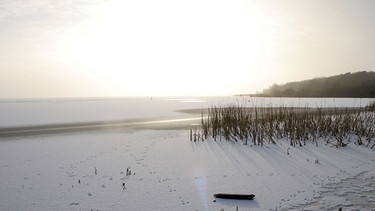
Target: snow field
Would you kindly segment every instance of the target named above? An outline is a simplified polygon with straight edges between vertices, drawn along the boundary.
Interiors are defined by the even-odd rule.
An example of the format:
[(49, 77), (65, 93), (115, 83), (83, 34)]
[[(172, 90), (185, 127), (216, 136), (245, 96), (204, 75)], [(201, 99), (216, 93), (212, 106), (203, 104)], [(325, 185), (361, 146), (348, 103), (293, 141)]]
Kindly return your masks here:
[[(267, 144), (263, 147), (250, 145), (246, 146), (234, 142), (208, 140), (197, 142), (189, 142), (189, 131), (171, 130), (131, 130), (125, 129), (121, 131), (111, 131), (89, 132), (78, 134), (44, 135), (0, 140), (0, 206), (2, 210), (180, 210), (233, 210), (237, 207), (241, 210), (336, 210), (340, 207), (352, 210), (371, 210), (375, 205), (374, 193), (375, 189), (375, 152), (368, 148), (351, 144), (343, 148), (337, 148), (322, 144), (317, 147), (309, 143), (303, 147), (291, 147), (283, 140), (278, 141), (277, 145)], [(214, 202), (213, 194), (218, 192), (237, 193), (252, 193), (256, 195), (254, 201), (245, 201), (218, 199)], [(132, 171), (132, 175), (126, 175), (127, 167)], [(121, 186), (125, 183), (126, 190)], [(289, 156), (286, 152), (289, 147)]]

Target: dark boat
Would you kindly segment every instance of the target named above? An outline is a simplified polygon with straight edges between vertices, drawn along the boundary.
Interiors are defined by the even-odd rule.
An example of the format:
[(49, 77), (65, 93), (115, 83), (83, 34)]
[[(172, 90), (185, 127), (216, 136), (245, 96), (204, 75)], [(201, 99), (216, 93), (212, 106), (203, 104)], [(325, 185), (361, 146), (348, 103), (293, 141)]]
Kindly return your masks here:
[(248, 200), (253, 200), (255, 196), (254, 194), (232, 194), (222, 193), (218, 193), (213, 195), (215, 196), (213, 197), (227, 199), (231, 199)]

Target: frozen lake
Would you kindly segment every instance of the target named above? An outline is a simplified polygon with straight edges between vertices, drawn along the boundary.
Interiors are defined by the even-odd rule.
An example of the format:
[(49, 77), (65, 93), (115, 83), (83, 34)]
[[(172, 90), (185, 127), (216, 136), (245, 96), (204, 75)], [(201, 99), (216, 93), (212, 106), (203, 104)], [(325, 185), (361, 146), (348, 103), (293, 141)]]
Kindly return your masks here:
[(268, 98), (246, 97), (197, 97), (183, 98), (179, 97), (177, 98), (86, 98), (64, 99), (0, 99), (0, 128), (19, 127), (25, 126), (74, 123), (105, 121), (116, 121), (163, 118), (163, 119), (174, 118), (190, 118), (199, 117), (201, 114), (188, 114), (180, 111), (187, 109), (204, 109), (214, 105), (227, 105), (231, 103), (245, 105), (249, 107), (256, 106), (270, 106), (275, 107), (279, 106), (308, 107), (364, 107), (374, 99), (336, 98)]

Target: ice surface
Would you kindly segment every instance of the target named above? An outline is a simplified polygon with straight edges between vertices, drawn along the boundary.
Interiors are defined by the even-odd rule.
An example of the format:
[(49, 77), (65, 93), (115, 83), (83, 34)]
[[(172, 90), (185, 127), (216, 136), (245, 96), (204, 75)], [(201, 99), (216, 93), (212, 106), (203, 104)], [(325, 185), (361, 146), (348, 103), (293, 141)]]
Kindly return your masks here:
[(36, 125), (101, 121), (138, 119), (183, 115), (177, 110), (190, 109), (197, 109), (208, 108), (213, 105), (227, 105), (230, 103), (239, 104), (247, 106), (275, 106), (314, 107), (359, 107), (367, 105), (370, 99), (335, 98), (263, 98), (241, 97), (210, 97), (188, 98), (153, 98), (121, 98), (107, 99), (105, 98), (81, 99), (4, 99), (0, 100), (0, 127), (14, 127)]

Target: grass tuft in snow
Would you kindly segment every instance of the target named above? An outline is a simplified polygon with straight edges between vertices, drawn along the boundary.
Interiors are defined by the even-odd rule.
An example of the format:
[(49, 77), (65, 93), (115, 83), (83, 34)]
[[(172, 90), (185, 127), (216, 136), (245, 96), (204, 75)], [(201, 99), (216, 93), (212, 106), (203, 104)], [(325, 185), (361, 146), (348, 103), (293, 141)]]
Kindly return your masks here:
[(304, 146), (308, 140), (317, 146), (322, 142), (325, 144), (330, 144), (337, 147), (343, 147), (352, 142), (358, 145), (374, 148), (375, 128), (374, 129), (375, 117), (375, 113), (369, 104), (366, 109), (360, 108), (313, 108), (275, 107), (248, 107), (240, 105), (231, 104), (226, 106), (213, 106), (209, 108), (205, 117), (202, 111), (202, 137), (206, 139), (211, 136), (215, 141), (223, 139), (237, 142), (242, 141), (245, 146), (250, 143), (253, 145), (262, 145), (266, 143), (276, 144), (276, 140), (286, 139), (291, 146)]

